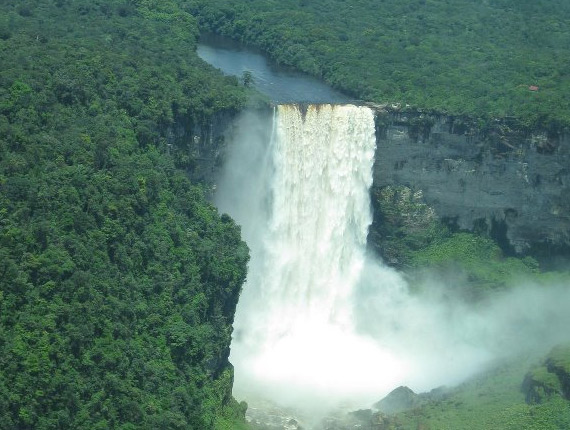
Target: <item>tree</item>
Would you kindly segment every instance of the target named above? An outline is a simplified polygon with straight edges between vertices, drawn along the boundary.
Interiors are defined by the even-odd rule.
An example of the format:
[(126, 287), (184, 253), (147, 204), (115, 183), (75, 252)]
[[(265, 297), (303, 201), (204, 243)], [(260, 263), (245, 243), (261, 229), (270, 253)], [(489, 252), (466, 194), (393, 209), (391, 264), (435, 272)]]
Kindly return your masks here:
[(252, 86), (254, 81), (252, 72), (248, 70), (247, 70), (243, 72), (242, 77), (242, 81), (244, 86), (248, 88)]

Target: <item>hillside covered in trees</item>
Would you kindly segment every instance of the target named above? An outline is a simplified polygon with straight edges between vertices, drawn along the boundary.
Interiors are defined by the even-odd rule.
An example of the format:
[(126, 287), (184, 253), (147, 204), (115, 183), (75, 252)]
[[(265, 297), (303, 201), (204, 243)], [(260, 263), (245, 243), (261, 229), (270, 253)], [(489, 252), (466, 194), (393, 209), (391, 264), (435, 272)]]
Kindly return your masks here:
[(248, 251), (233, 220), (219, 214), (204, 198), (204, 189), (187, 178), (193, 164), (185, 149), (169, 143), (166, 131), (175, 124), (183, 124), (188, 133), (220, 111), (233, 112), (242, 108), (246, 98), (236, 79), (225, 78), (196, 57), (195, 46), (198, 30), (195, 19), (172, 1), (153, 2), (34, 0), (0, 3), (0, 331), (0, 429), (184, 429), (239, 428), (244, 409), (231, 398), (232, 371), (227, 360), (234, 311), (246, 270)]
[(566, 52), (570, 44), (570, 3), (563, 0), (530, 1), (526, 0), (417, 0), (411, 1), (389, 0), (328, 0), (315, 2), (304, 0), (257, 0), (236, 2), (228, 0), (187, 0), (189, 10), (198, 16), (203, 29), (230, 37), (262, 48), (281, 64), (293, 66), (312, 75), (321, 77), (333, 86), (361, 99), (383, 103), (394, 103), (456, 115), (470, 115), (486, 120), (498, 117), (515, 116), (523, 126), (552, 128), (570, 125), (570, 60)]

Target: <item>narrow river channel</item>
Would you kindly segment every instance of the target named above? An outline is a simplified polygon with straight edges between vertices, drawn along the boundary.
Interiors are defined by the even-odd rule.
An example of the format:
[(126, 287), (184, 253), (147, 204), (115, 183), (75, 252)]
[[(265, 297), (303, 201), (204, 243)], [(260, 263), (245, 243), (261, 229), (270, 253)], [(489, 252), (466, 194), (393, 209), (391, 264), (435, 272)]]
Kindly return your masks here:
[(220, 70), (225, 74), (241, 78), (245, 72), (250, 72), (253, 79), (252, 85), (260, 92), (267, 96), (271, 101), (278, 104), (293, 103), (326, 103), (341, 104), (351, 102), (349, 97), (339, 92), (317, 79), (290, 69), (282, 67), (271, 61), (258, 50), (243, 45), (230, 39), (214, 35), (202, 35), (197, 50), (198, 54), (202, 59)]

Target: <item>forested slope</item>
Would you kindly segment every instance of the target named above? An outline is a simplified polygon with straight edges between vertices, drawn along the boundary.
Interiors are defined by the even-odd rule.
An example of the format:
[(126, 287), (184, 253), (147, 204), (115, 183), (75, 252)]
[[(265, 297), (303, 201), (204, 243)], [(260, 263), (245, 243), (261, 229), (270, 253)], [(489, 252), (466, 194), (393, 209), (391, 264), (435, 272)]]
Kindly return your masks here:
[(202, 188), (190, 182), (185, 169), (191, 169), (192, 159), (177, 157), (185, 149), (168, 146), (163, 131), (177, 123), (189, 128), (207, 122), (215, 112), (239, 110), (246, 99), (235, 79), (224, 78), (195, 56), (196, 21), (173, 2), (33, 0), (0, 4), (0, 429), (219, 429), (243, 413), (230, 395), (232, 375), (227, 359), (234, 310), (246, 270), (248, 251), (237, 226), (206, 202)]
[(482, 1), (460, 0), (327, 0), (319, 1), (297, 0), (260, 0), (242, 1), (218, 0), (187, 0), (187, 8), (197, 15), (204, 29), (261, 47), (279, 62), (323, 78), (332, 85), (364, 100), (386, 103), (399, 103), (456, 115), (469, 115), (487, 120), (496, 117), (517, 116), (522, 126), (556, 128), (570, 124), (570, 57), (566, 54), (570, 41), (570, 3), (563, 0), (488, 0)]

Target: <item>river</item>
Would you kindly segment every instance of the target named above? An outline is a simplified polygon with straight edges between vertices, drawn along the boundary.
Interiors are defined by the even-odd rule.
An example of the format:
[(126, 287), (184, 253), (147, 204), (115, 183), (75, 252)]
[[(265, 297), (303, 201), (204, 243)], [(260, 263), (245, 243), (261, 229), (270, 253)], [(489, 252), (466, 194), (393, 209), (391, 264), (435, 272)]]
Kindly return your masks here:
[(245, 72), (250, 72), (253, 78), (252, 86), (268, 97), (272, 102), (280, 104), (289, 103), (328, 103), (343, 104), (351, 100), (348, 96), (339, 92), (317, 79), (278, 65), (270, 60), (259, 50), (217, 35), (202, 35), (197, 48), (197, 53), (202, 59), (220, 70), (225, 74), (241, 78)]

